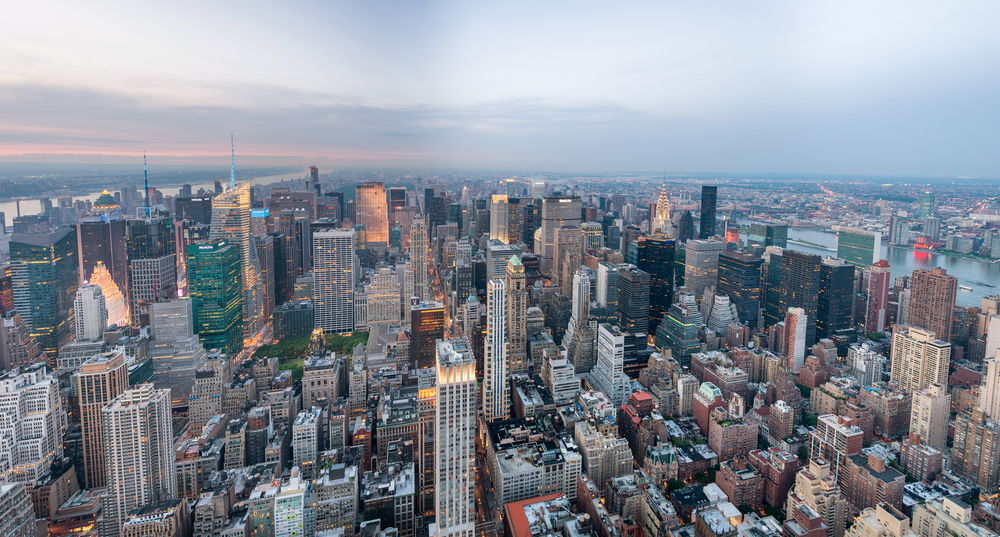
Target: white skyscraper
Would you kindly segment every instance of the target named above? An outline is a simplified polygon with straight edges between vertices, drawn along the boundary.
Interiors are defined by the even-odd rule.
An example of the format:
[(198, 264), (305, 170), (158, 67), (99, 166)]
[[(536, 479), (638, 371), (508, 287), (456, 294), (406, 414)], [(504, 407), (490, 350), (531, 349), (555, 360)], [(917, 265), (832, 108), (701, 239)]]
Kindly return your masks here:
[(596, 293), (595, 301), (603, 308), (610, 307), (614, 310), (617, 308), (618, 290), (618, 265), (607, 262), (601, 262), (598, 266)]
[(20, 371), (12, 371), (0, 377), (0, 482), (25, 482), (41, 480), (49, 474), (52, 464), (61, 460), (63, 456), (62, 436), (67, 428), (67, 419), (60, 395), (58, 378), (43, 364), (35, 364)]
[(313, 235), (314, 275), (314, 294), (315, 326), (326, 333), (337, 332), (351, 332), (354, 328), (354, 230), (338, 230), (319, 231)]
[(567, 351), (567, 357), (577, 372), (587, 372), (594, 366), (594, 335), (589, 326), (590, 294), (590, 280), (586, 271), (578, 270), (574, 275), (572, 285), (572, 311), (567, 330), (563, 337), (563, 345)]
[(490, 240), (498, 240), (505, 244), (508, 244), (509, 211), (507, 195), (492, 195), (490, 211)]
[(610, 399), (616, 408), (623, 404), (630, 393), (628, 389), (629, 382), (624, 372), (624, 345), (625, 335), (616, 326), (606, 323), (602, 323), (599, 328), (598, 340), (597, 361), (588, 380), (594, 389), (601, 391)]
[(798, 373), (803, 366), (806, 352), (805, 347), (807, 320), (807, 316), (803, 308), (789, 308), (785, 318), (785, 330), (786, 352), (790, 360), (793, 373)]
[(985, 370), (985, 374), (982, 388), (981, 386), (978, 406), (987, 416), (996, 421), (1000, 418), (1000, 358), (989, 358), (982, 363)]
[(506, 285), (503, 279), (496, 278), (489, 281), (487, 287), (487, 328), (484, 357), (483, 405), (486, 422), (509, 417), (510, 397), (508, 378), (509, 374), (507, 357), (508, 353), (506, 302)]
[(177, 476), (175, 458), (172, 448), (173, 438), (170, 390), (158, 390), (148, 383), (124, 392), (102, 410), (104, 427), (106, 467), (108, 472), (107, 487), (103, 500), (103, 521), (99, 527), (100, 537), (118, 537), (129, 510), (158, 501), (177, 498)]
[(410, 258), (413, 271), (413, 295), (419, 297), (421, 301), (427, 301), (431, 300), (428, 283), (427, 259), (428, 249), (427, 229), (423, 217), (414, 217), (411, 225), (410, 252)]
[(107, 326), (107, 312), (105, 300), (100, 287), (92, 285), (86, 285), (78, 289), (74, 303), (74, 314), (76, 335), (77, 339), (93, 340), (101, 338)]
[(442, 536), (472, 537), (475, 533), (475, 475), (475, 437), (477, 405), (475, 359), (467, 338), (437, 340), (437, 357), (436, 364), (437, 380), (435, 400), (436, 406), (435, 444), (438, 448), (435, 462), (434, 507), (437, 523), (437, 535)]

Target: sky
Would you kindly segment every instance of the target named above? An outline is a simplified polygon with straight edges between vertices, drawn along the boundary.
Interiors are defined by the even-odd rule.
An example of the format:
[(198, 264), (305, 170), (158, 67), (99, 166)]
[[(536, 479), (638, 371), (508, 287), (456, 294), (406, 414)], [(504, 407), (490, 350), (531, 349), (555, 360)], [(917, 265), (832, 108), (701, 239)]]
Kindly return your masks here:
[(324, 167), (449, 167), (567, 172), (635, 171), (850, 174), (904, 176), (1000, 178), (1000, 2), (985, 2), (711, 2), (99, 2), (19, 2), (5, 7), (0, 23), (0, 162), (131, 162), (145, 150), (154, 161), (182, 164), (225, 164), (232, 134), (243, 163), (317, 165)]

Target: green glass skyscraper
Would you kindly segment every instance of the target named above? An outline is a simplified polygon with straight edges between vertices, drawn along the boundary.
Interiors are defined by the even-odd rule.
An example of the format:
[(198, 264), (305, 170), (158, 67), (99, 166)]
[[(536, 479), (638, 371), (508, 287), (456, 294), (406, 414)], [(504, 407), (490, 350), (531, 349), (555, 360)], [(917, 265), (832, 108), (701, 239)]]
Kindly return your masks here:
[(223, 240), (210, 244), (192, 244), (187, 247), (189, 295), (193, 303), (194, 329), (206, 349), (218, 348), (231, 355), (243, 349), (243, 322), (241, 264), (239, 247)]
[(10, 253), (14, 303), (16, 309), (31, 330), (31, 334), (47, 354), (50, 366), (54, 367), (59, 348), (74, 338), (75, 328), (73, 307), (76, 291), (79, 286), (77, 239), (75, 229), (67, 228), (49, 233), (27, 234), (15, 234), (11, 236)]
[(870, 266), (879, 260), (881, 253), (881, 234), (877, 232), (869, 232), (865, 230), (834, 227), (838, 234), (838, 245), (837, 256), (856, 266)]
[(933, 214), (934, 198), (933, 193), (929, 191), (926, 191), (921, 194), (918, 212), (918, 219), (925, 218)]

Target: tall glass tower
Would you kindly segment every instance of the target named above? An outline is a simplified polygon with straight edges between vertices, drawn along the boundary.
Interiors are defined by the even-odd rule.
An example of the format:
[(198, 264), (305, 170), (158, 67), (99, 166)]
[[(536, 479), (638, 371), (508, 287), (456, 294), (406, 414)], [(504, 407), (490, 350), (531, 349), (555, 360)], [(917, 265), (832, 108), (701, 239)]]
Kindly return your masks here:
[(263, 285), (251, 220), (251, 189), (249, 183), (243, 183), (215, 197), (213, 201), (210, 241), (224, 240), (238, 248), (240, 252), (242, 295), (243, 338), (252, 339), (265, 323), (263, 312)]
[(241, 304), (242, 294), (240, 253), (237, 245), (220, 241), (214, 244), (191, 244), (187, 249), (189, 272), (189, 292), (193, 302), (194, 332), (198, 334), (203, 345), (206, 349), (218, 348), (229, 354), (235, 354), (244, 348), (244, 325), (242, 317), (244, 309)]
[(54, 366), (59, 347), (74, 339), (75, 323), (73, 305), (79, 283), (77, 237), (72, 229), (66, 228), (51, 233), (29, 234), (15, 234), (11, 236), (10, 247), (14, 303), (16, 309), (31, 330), (31, 334), (47, 354), (50, 366)]

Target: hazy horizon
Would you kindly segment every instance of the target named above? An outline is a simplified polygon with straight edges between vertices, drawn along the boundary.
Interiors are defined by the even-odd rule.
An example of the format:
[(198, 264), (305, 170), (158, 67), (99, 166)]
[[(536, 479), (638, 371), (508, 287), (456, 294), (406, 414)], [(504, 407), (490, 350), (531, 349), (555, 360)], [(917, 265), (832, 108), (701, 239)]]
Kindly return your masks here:
[(492, 5), (440, 2), (385, 5), (317, 2), (287, 6), (232, 3), (151, 5), (98, 2), (83, 5), (38, 3), (12, 5), (0, 25), (0, 162), (129, 164), (146, 152), (159, 166), (228, 166), (229, 134), (236, 136), (237, 166), (319, 166), (325, 169), (523, 170), (538, 173), (637, 173), (628, 170), (704, 175), (767, 174), (934, 179), (1000, 179), (1000, 35), (991, 27), (1000, 16), (1000, 3), (870, 3), (720, 2), (694, 5), (676, 2), (617, 5), (560, 2)]

